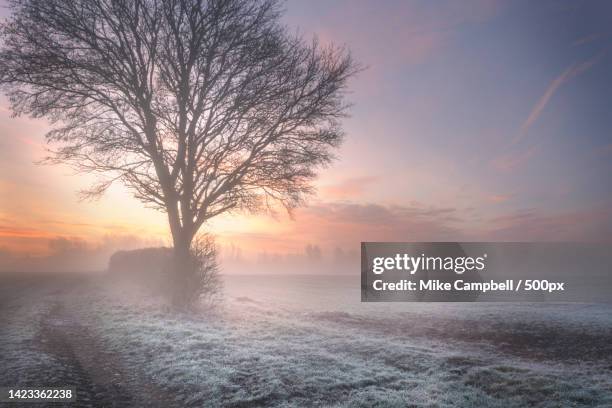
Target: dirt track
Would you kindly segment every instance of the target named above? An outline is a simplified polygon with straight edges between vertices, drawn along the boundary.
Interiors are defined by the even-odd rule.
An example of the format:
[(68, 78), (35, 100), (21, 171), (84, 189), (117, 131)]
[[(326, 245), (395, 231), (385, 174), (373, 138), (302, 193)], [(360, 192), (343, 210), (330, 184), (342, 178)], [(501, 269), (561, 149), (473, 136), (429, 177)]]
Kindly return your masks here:
[(129, 369), (122, 364), (120, 358), (108, 349), (82, 322), (83, 318), (77, 310), (72, 310), (63, 303), (70, 291), (79, 289), (73, 286), (55, 290), (51, 303), (42, 304), (49, 301), (49, 297), (32, 295), (26, 287), (21, 291), (5, 292), (0, 307), (0, 316), (6, 328), (15, 323), (10, 320), (20, 319), (21, 314), (19, 309), (23, 304), (23, 297), (27, 296), (30, 300), (40, 302), (43, 309), (47, 311), (38, 322), (32, 321), (36, 331), (32, 339), (23, 345), (35, 352), (43, 353), (51, 358), (54, 363), (51, 369), (41, 370), (27, 373), (28, 383), (13, 384), (12, 374), (0, 375), (0, 385), (7, 386), (56, 387), (67, 386), (75, 387), (77, 391), (76, 403), (54, 404), (52, 406), (105, 407), (168, 407), (176, 405), (161, 392), (145, 382), (134, 369)]
[(120, 364), (112, 354), (105, 352), (87, 330), (80, 325), (74, 314), (70, 314), (63, 304), (56, 304), (52, 309), (51, 313), (44, 322), (40, 330), (39, 345), (44, 351), (60, 360), (65, 368), (62, 375), (66, 384), (74, 385), (77, 390), (77, 400), (81, 406), (103, 406), (120, 407), (134, 405), (135, 401), (124, 380)]

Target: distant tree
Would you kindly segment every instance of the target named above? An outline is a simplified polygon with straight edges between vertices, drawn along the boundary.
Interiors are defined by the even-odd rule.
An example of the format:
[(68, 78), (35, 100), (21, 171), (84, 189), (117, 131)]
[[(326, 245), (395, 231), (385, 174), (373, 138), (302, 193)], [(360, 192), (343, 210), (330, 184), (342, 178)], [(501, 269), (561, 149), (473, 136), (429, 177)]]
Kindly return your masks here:
[(145, 204), (166, 212), (173, 240), (177, 289), (174, 299), (180, 304), (188, 277), (190, 245), (199, 228), (208, 220), (227, 211), (257, 211), (279, 201), (289, 210), (303, 202), (318, 168), (328, 163), (343, 134), (338, 120), (346, 113), (345, 92), (347, 81), (358, 70), (349, 53), (341, 48), (305, 42), (299, 35), (293, 35), (280, 23), (281, 11), (278, 0), (8, 0), (12, 16), (1, 26), (0, 86), (8, 94), (14, 113), (49, 118), (55, 126), (46, 139), (56, 147), (49, 161), (69, 164), (81, 171), (97, 174), (101, 180), (84, 194), (97, 198), (115, 181), (120, 180)]
[(321, 260), (322, 256), (321, 248), (317, 245), (308, 244), (305, 248), (305, 252), (306, 258), (310, 261), (317, 261)]

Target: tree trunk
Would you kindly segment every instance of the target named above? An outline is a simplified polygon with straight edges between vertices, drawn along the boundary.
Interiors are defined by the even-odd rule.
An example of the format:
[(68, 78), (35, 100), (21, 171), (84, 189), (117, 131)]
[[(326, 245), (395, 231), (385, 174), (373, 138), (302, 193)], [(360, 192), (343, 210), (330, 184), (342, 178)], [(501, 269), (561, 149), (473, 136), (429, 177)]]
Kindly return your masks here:
[(192, 278), (193, 269), (192, 264), (190, 248), (192, 240), (187, 234), (182, 233), (177, 236), (173, 236), (173, 242), (174, 246), (173, 251), (171, 286), (172, 284), (172, 305), (178, 308), (185, 308), (190, 303), (191, 299), (189, 291)]

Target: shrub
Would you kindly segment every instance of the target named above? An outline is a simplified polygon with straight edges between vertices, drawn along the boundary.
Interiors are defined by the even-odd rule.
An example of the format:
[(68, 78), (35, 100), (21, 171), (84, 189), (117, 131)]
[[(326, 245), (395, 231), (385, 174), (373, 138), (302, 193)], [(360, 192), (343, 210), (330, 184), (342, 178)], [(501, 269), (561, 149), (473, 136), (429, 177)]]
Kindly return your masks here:
[(219, 269), (217, 248), (213, 237), (207, 234), (203, 234), (195, 238), (191, 246), (190, 253), (190, 259), (188, 265), (188, 269), (185, 274), (174, 273), (174, 279), (183, 279), (180, 283), (181, 293), (179, 293), (180, 299), (180, 303), (184, 306), (191, 307), (195, 306), (198, 302), (203, 302), (210, 305), (220, 300), (223, 287)]
[(110, 258), (108, 268), (108, 273), (110, 278), (117, 282), (132, 284), (143, 289), (156, 293), (163, 291), (166, 284), (167, 279), (165, 275), (168, 265), (172, 258), (172, 249), (165, 247), (159, 247), (155, 248), (147, 248), (125, 251), (116, 251)]

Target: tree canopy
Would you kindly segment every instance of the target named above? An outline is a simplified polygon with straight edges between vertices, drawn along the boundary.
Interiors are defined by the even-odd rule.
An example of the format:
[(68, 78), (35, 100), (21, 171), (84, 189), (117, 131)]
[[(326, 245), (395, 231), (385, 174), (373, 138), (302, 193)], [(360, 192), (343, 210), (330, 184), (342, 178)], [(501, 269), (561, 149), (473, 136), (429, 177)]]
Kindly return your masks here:
[(1, 26), (0, 85), (8, 95), (15, 113), (48, 118), (55, 125), (46, 137), (54, 148), (50, 161), (70, 164), (81, 171), (97, 174), (101, 181), (86, 192), (90, 197), (100, 195), (115, 181), (122, 181), (141, 202), (167, 212), (175, 245), (188, 245), (202, 224), (214, 216), (233, 210), (258, 210), (276, 201), (291, 209), (299, 204), (310, 191), (317, 169), (329, 162), (343, 135), (340, 122), (348, 107), (345, 101), (347, 80), (359, 70), (348, 51), (340, 47), (322, 45), (315, 39), (306, 42), (299, 34), (293, 34), (281, 23), (282, 9), (277, 0), (10, 0), (11, 17)]

